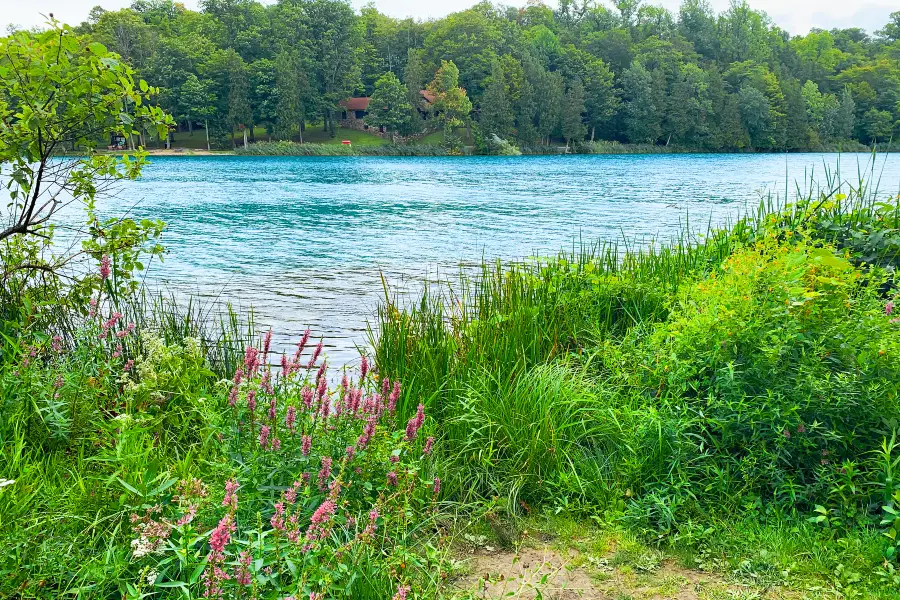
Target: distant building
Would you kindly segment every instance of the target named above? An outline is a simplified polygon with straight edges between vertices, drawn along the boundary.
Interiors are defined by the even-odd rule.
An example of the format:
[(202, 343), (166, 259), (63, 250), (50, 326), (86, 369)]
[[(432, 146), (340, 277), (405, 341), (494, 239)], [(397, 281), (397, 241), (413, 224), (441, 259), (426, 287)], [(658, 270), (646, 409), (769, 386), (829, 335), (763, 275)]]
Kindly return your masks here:
[[(370, 97), (350, 97), (338, 103), (341, 110), (340, 125), (345, 128), (361, 130), (369, 130), (369, 125), (365, 123), (364, 118), (368, 113), (368, 109), (370, 102)], [(427, 90), (420, 90), (423, 102), (416, 108), (423, 120), (428, 119), (432, 113), (431, 106), (435, 100), (435, 96)], [(384, 128), (380, 128), (380, 132), (384, 133)]]

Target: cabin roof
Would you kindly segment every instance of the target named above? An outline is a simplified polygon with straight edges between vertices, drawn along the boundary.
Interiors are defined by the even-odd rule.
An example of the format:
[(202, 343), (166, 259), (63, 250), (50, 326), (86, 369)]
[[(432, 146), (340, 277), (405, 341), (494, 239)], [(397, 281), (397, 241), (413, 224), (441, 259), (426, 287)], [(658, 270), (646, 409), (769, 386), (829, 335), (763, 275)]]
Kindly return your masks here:
[(370, 97), (352, 97), (344, 100), (339, 103), (340, 105), (348, 110), (363, 110), (363, 111), (367, 110), (370, 102)]

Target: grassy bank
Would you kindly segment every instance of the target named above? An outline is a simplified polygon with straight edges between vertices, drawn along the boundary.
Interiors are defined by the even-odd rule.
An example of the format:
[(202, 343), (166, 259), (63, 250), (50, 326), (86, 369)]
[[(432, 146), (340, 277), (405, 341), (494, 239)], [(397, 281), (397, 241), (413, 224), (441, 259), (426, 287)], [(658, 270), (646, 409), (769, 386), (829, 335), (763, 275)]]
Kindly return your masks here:
[(574, 510), (620, 525), (644, 539), (701, 562), (714, 555), (736, 572), (758, 562), (779, 585), (822, 587), (847, 596), (894, 598), (896, 589), (897, 523), (894, 517), (900, 493), (895, 474), (900, 458), (897, 432), (900, 328), (892, 306), (899, 295), (894, 271), (900, 262), (900, 201), (863, 184), (854, 187), (833, 182), (788, 209), (769, 204), (727, 228), (639, 250), (604, 244), (546, 259), (508, 265), (491, 264), (451, 285), (431, 286), (417, 302), (401, 306), (387, 298), (371, 335), (380, 372), (404, 381), (407, 398), (421, 399), (442, 426), (441, 454), (448, 467), (447, 489), (467, 503), (492, 499), (509, 519), (524, 518), (538, 505)]
[(77, 283), (10, 268), (13, 253), (4, 254), (0, 315), (0, 543), (0, 596), (14, 598), (399, 598), (499, 598), (519, 557), (559, 567), (516, 584), (521, 593), (550, 593), (567, 571), (601, 597), (770, 598), (896, 598), (900, 492), (900, 323), (893, 308), (900, 255), (900, 201), (865, 183), (852, 187), (831, 180), (789, 208), (772, 201), (730, 226), (646, 247), (604, 243), (529, 261), (490, 264), (450, 285), (432, 285), (409, 306), (386, 297), (371, 328), (372, 352), (357, 369), (330, 374), (320, 341), (307, 335), (282, 357), (271, 352), (269, 332), (255, 330), (251, 317), (144, 296), (132, 275), (139, 257), (105, 245)]

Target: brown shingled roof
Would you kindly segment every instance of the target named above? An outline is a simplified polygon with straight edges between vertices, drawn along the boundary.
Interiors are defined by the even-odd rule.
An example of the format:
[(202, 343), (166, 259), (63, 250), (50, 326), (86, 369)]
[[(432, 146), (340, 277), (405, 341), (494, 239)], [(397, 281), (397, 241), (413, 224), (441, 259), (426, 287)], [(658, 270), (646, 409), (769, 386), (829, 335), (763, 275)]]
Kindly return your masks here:
[(353, 98), (348, 98), (340, 102), (339, 105), (349, 110), (362, 110), (364, 111), (368, 109), (370, 98), (368, 97), (351, 97)]
[(429, 104), (433, 104), (436, 98), (434, 94), (427, 90), (420, 90), (420, 93), (427, 103), (428, 102)]

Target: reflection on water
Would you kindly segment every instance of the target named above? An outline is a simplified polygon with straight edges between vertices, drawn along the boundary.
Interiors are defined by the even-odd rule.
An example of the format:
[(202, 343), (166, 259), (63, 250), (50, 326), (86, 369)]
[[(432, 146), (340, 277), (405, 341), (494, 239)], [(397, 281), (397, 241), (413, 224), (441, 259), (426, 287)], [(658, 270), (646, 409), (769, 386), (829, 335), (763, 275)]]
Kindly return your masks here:
[[(165, 264), (152, 267), (149, 280), (177, 292), (256, 309), (257, 322), (274, 327), (279, 345), (285, 346), (308, 326), (325, 338), (331, 363), (342, 364), (356, 359), (355, 345), (365, 343), (365, 325), (382, 293), (381, 271), (391, 286), (413, 287), (427, 275), (454, 275), (461, 263), (496, 257), (508, 259), (551, 253), (581, 240), (666, 237), (676, 232), (687, 217), (700, 228), (719, 223), (756, 203), (765, 189), (784, 194), (787, 172), (791, 189), (812, 167), (819, 176), (838, 162), (836, 155), (797, 154), (793, 155), (716, 155), (422, 158), (301, 157), (155, 157), (139, 181), (127, 183), (116, 201), (102, 206), (110, 216), (139, 201), (131, 214), (167, 221)], [(896, 193), (900, 179), (900, 157), (878, 158), (883, 190)], [(857, 162), (865, 167), (868, 155), (845, 155), (839, 158), (848, 179), (857, 180)]]

